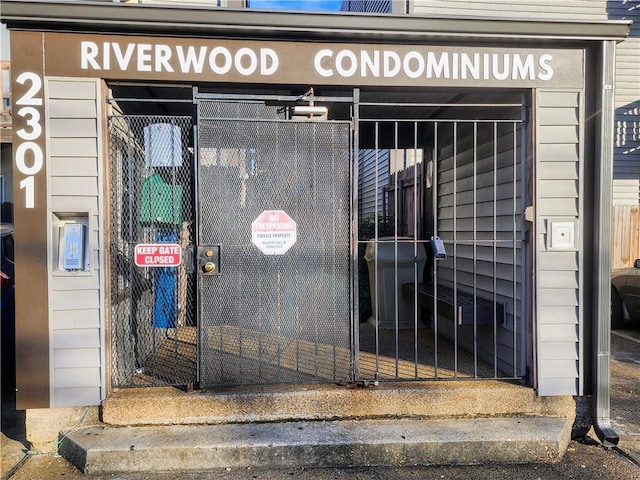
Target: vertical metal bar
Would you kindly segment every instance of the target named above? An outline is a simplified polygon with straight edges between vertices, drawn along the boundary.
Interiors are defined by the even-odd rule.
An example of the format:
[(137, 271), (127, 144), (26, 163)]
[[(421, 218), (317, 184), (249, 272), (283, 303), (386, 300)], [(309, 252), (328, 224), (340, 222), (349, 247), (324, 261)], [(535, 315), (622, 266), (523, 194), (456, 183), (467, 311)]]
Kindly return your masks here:
[(357, 380), (360, 376), (359, 337), (359, 271), (358, 267), (359, 245), (359, 222), (360, 220), (358, 208), (359, 154), (359, 110), (360, 90), (357, 88), (353, 88), (353, 105), (351, 106), (352, 120), (352, 126), (351, 133), (353, 144), (350, 150), (350, 161), (351, 217), (350, 221), (351, 231), (350, 253), (351, 255), (351, 297), (352, 301), (351, 316), (352, 342), (353, 380)]
[[(438, 124), (437, 120), (434, 124), (433, 170), (432, 177), (432, 205), (433, 213), (432, 226), (433, 236), (438, 236), (438, 228), (437, 230), (439, 211), (437, 202), (439, 177), (438, 172)], [(433, 261), (432, 282), (432, 304), (434, 347), (434, 377), (438, 379), (438, 329), (437, 280), (437, 262), (434, 257)]]
[(494, 319), (493, 323), (494, 361), (494, 377), (497, 377), (498, 368), (497, 335), (497, 307), (496, 298), (497, 280), (496, 276), (497, 270), (497, 178), (498, 132), (498, 122), (493, 123), (494, 136), (493, 141), (494, 145), (493, 158), (493, 264), (492, 268), (493, 286), (493, 305)]
[(477, 236), (477, 160), (478, 138), (478, 126), (477, 122), (473, 122), (473, 297), (474, 301), (473, 310), (473, 347), (474, 369), (474, 377), (478, 379), (478, 352), (477, 307), (477, 245), (478, 241)]
[(374, 142), (375, 154), (375, 181), (376, 191), (374, 219), (375, 223), (374, 228), (374, 258), (375, 302), (376, 306), (374, 314), (375, 314), (375, 380), (379, 380), (380, 369), (379, 346), (379, 325), (380, 321), (379, 314), (380, 308), (378, 280), (379, 271), (378, 264), (379, 231), (378, 208), (378, 197), (377, 197), (379, 177), (379, 122), (374, 122), (375, 128), (375, 138)]
[[(512, 204), (513, 216), (512, 220), (513, 224), (512, 249), (512, 278), (513, 288), (512, 292), (513, 318), (513, 332), (512, 336), (513, 350), (513, 377), (517, 377), (517, 318), (516, 314), (517, 310), (517, 226), (518, 219), (517, 204), (517, 160), (518, 156), (517, 147), (517, 122), (513, 122), (513, 176), (512, 180), (513, 184), (513, 197)], [(505, 321), (506, 323), (507, 313), (504, 310)]]
[(457, 182), (457, 131), (458, 123), (453, 121), (453, 280), (454, 328), (454, 378), (458, 378), (458, 328), (461, 321), (461, 312), (459, 311), (457, 299), (458, 293), (457, 268)]
[(418, 379), (418, 324), (419, 320), (418, 295), (418, 274), (419, 276), (418, 266), (418, 200), (417, 202), (418, 194), (418, 150), (417, 146), (418, 140), (418, 122), (414, 121), (414, 160), (413, 158), (414, 165), (413, 200), (413, 235), (414, 257), (414, 301), (413, 305), (414, 309), (414, 378)]
[[(399, 379), (399, 296), (398, 259), (398, 218), (400, 197), (399, 196), (398, 183), (399, 172), (396, 167), (395, 176), (395, 189), (394, 193), (395, 197), (395, 216), (394, 261), (394, 297), (395, 347), (395, 378)], [(398, 149), (398, 124), (397, 120), (394, 124), (394, 148), (397, 155)], [(403, 168), (404, 166), (404, 155), (403, 157)], [(403, 191), (401, 195), (405, 195)]]
[[(194, 236), (196, 240), (195, 250), (197, 251), (198, 247), (201, 243), (200, 222), (201, 224), (200, 201), (199, 166), (200, 159), (199, 144), (199, 115), (198, 88), (197, 86), (192, 89), (193, 100), (192, 117), (192, 121), (194, 148), (194, 163), (193, 174), (194, 196), (194, 216), (195, 220), (194, 231)], [(201, 298), (201, 276), (196, 272), (196, 287), (195, 291), (196, 303), (196, 373), (197, 382), (200, 383), (202, 379), (203, 334)]]
[[(528, 329), (526, 320), (527, 316), (527, 308), (533, 310), (534, 306), (528, 304), (528, 300), (526, 292), (528, 291), (528, 282), (527, 275), (528, 267), (527, 263), (528, 255), (528, 249), (526, 232), (527, 228), (524, 212), (528, 202), (528, 174), (534, 177), (532, 164), (530, 171), (527, 165), (528, 148), (530, 144), (527, 137), (529, 129), (527, 125), (529, 121), (529, 109), (523, 97), (522, 120), (520, 135), (519, 169), (520, 173), (520, 196), (522, 203), (522, 214), (519, 222), (520, 232), (520, 241), (519, 239), (521, 268), (520, 275), (520, 286), (519, 291), (521, 296), (521, 300), (519, 310), (519, 317), (521, 322), (520, 359), (520, 363), (522, 366), (521, 376), (526, 374), (526, 368), (527, 346), (528, 342), (527, 335), (531, 335), (531, 345), (534, 341), (533, 330)], [(532, 99), (529, 95), (528, 100), (528, 105), (531, 105)], [(536, 244), (532, 241), (532, 245)]]

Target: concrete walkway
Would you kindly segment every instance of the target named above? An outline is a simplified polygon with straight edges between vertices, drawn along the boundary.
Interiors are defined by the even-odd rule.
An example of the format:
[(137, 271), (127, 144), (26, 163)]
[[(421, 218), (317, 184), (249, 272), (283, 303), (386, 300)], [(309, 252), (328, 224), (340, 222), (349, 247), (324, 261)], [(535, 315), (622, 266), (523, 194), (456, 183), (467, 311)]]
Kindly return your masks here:
[(15, 440), (9, 439), (4, 433), (0, 433), (0, 444), (1, 460), (0, 467), (1, 477), (3, 480), (15, 470), (25, 458), (27, 454), (25, 445)]

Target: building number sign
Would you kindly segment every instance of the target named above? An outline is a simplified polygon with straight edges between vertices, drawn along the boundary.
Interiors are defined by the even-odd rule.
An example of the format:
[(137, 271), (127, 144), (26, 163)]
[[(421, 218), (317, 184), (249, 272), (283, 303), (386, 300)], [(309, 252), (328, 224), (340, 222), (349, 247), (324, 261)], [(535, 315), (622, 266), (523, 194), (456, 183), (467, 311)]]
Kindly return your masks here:
[(15, 164), (18, 171), (27, 177), (20, 181), (20, 189), (25, 190), (25, 208), (35, 208), (35, 175), (39, 173), (44, 163), (44, 155), (41, 147), (36, 141), (42, 136), (41, 109), (37, 107), (43, 106), (42, 90), (43, 82), (40, 76), (32, 72), (24, 72), (15, 79), (19, 85), (26, 85), (27, 91), (16, 102), (18, 117), (22, 117), (27, 124), (16, 132), (20, 140), (15, 151)]

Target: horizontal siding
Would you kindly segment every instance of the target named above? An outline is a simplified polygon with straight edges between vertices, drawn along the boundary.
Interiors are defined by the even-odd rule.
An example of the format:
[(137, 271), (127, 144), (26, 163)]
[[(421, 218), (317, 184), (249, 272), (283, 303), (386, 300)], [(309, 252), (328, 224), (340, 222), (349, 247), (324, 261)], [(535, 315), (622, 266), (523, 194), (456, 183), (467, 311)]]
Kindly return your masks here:
[(542, 211), (549, 215), (565, 217), (578, 215), (579, 203), (577, 198), (552, 197), (550, 198), (542, 198), (537, 202), (538, 210), (542, 212)]
[[(564, 342), (568, 351), (573, 351), (577, 346), (579, 335), (578, 326), (575, 323), (571, 324), (547, 324), (541, 323), (539, 327), (540, 343), (553, 342)], [(560, 376), (572, 376), (567, 374), (568, 372), (555, 372)], [(570, 347), (566, 344), (571, 343)]]
[(564, 0), (560, 2), (556, 0), (524, 0), (516, 2), (512, 0), (475, 0), (450, 2), (450, 0), (413, 0), (413, 13), (435, 15), (460, 15), (476, 17), (512, 18), (514, 17), (528, 19), (565, 19), (569, 16), (574, 19), (587, 20), (606, 20), (608, 16), (606, 2), (594, 0)]
[(572, 288), (570, 283), (568, 288), (549, 288), (539, 288), (540, 306), (579, 306), (578, 289), (576, 288)]
[(84, 138), (80, 137), (72, 138), (58, 138), (50, 136), (50, 148), (52, 152), (55, 152), (55, 156), (63, 156), (68, 157), (79, 156), (83, 157), (90, 156), (97, 157), (97, 142), (95, 138)]
[(100, 387), (100, 367), (88, 367), (80, 368), (76, 366), (72, 368), (56, 368), (55, 372), (54, 381), (56, 388), (73, 388)]
[(577, 253), (567, 252), (545, 252), (544, 255), (539, 255), (538, 271), (543, 271), (547, 270), (553, 272), (568, 270), (571, 271), (578, 271), (579, 267), (579, 258)]
[(53, 310), (62, 310), (85, 309), (95, 308), (99, 306), (99, 290), (66, 290), (64, 291), (53, 291), (51, 295), (51, 302), (53, 306)]
[(52, 278), (52, 290), (55, 291), (84, 290), (93, 290), (97, 291), (99, 288), (99, 279), (97, 275), (89, 275), (91, 276), (84, 275), (64, 276), (54, 275)]
[(47, 82), (48, 110), (50, 197), (49, 202), (52, 212), (62, 218), (66, 215), (88, 214), (88, 225), (93, 228), (87, 233), (91, 247), (89, 265), (89, 271), (77, 273), (58, 271), (55, 265), (50, 276), (50, 298), (52, 337), (52, 382), (54, 406), (98, 405), (101, 400), (102, 384), (102, 345), (99, 254), (100, 240), (100, 201), (99, 150), (98, 85), (95, 81), (51, 79)]
[(71, 82), (65, 79), (49, 79), (48, 84), (49, 98), (54, 101), (63, 100), (88, 100), (89, 102), (93, 101), (94, 106), (89, 108), (89, 111), (95, 111), (96, 87), (95, 83), (90, 81), (85, 81)]
[(63, 119), (68, 118), (76, 118), (96, 119), (97, 113), (95, 100), (73, 99), (52, 99), (49, 104), (49, 113), (51, 118), (59, 118)]
[[(360, 218), (364, 219), (372, 216), (377, 213), (380, 217), (386, 214), (383, 210), (383, 200), (384, 190), (387, 186), (389, 181), (389, 150), (362, 149), (359, 153), (359, 177), (358, 184), (359, 206)], [(376, 172), (377, 174), (377, 186), (376, 183)]]
[[(536, 299), (537, 303), (537, 386), (539, 395), (580, 395), (581, 360), (580, 355), (580, 287), (580, 257), (578, 251), (549, 251), (547, 221), (556, 218), (580, 220), (580, 140), (579, 135), (580, 97), (578, 92), (555, 91), (537, 91), (538, 111), (536, 121), (536, 171), (541, 172), (536, 183), (536, 229), (538, 238)], [(556, 170), (559, 165), (564, 166)]]
[(66, 388), (57, 388), (54, 392), (54, 396), (53, 401), (56, 406), (60, 407), (84, 405), (92, 405), (99, 404), (101, 397), (101, 386), (96, 386), (94, 387)]
[[(84, 329), (62, 330), (54, 330), (54, 349), (96, 348), (100, 348), (100, 334), (99, 329), (93, 328), (88, 328)], [(83, 366), (82, 364), (78, 364), (79, 368)]]
[(51, 197), (51, 210), (54, 211), (70, 212), (83, 211), (98, 211), (99, 207), (99, 199), (96, 197), (78, 197), (71, 195), (61, 196)]
[(549, 179), (545, 180), (544, 185), (545, 194), (555, 198), (567, 198), (574, 199), (578, 198), (578, 189), (579, 185), (578, 181), (573, 179), (567, 180), (558, 180), (556, 176), (556, 179)]
[(633, 20), (629, 37), (616, 46), (616, 56), (615, 113), (613, 203), (617, 205), (629, 205), (636, 206), (640, 205), (640, 27), (640, 1), (612, 1), (608, 2), (610, 9), (610, 19), (620, 19)]
[(575, 166), (577, 162), (575, 160), (576, 156), (579, 155), (577, 144), (559, 144), (539, 144), (537, 147), (537, 151), (538, 157), (544, 159), (544, 162), (571, 162)]
[(543, 396), (551, 396), (558, 394), (555, 392), (566, 391), (578, 391), (580, 388), (579, 380), (573, 377), (554, 377), (552, 376), (545, 379), (545, 382), (538, 387), (538, 395)]
[(547, 342), (542, 344), (539, 352), (538, 353), (539, 355), (548, 360), (572, 360), (577, 361), (579, 357), (579, 353), (576, 345), (576, 349), (574, 351), (568, 350), (563, 342)]
[(80, 196), (97, 197), (98, 193), (98, 189), (97, 178), (93, 177), (76, 177), (72, 176), (66, 177), (51, 177), (51, 190), (59, 193), (64, 196)]
[(547, 305), (538, 307), (538, 320), (539, 324), (552, 325), (569, 324), (575, 327), (575, 319), (578, 314), (578, 310), (575, 306), (559, 305)]
[(54, 355), (55, 364), (58, 369), (73, 368), (77, 367), (79, 365), (83, 365), (86, 367), (99, 368), (101, 364), (99, 348), (74, 348), (72, 349), (57, 349)]
[(98, 167), (96, 157), (75, 157), (57, 157), (51, 158), (50, 165), (50, 172), (53, 177), (68, 177), (72, 176), (79, 177), (93, 177), (97, 178), (98, 174)]
[(578, 180), (578, 167), (577, 163), (573, 162), (546, 161), (539, 163), (537, 172), (539, 180), (552, 180), (558, 178), (562, 178), (568, 180)]
[(91, 328), (96, 329), (100, 328), (100, 309), (77, 309), (75, 310), (57, 310), (53, 312), (52, 318), (52, 322), (54, 330), (65, 330), (84, 329)]
[(552, 271), (544, 270), (539, 273), (538, 278), (539, 284), (541, 288), (545, 289), (549, 288), (553, 289), (558, 288), (567, 288), (567, 286), (576, 289), (579, 287), (578, 282), (578, 274), (574, 271)]
[(90, 119), (92, 120), (73, 118), (57, 118), (55, 122), (52, 123), (49, 129), (49, 135), (52, 137), (69, 137), (69, 136), (90, 138), (95, 140), (97, 136), (97, 119)]

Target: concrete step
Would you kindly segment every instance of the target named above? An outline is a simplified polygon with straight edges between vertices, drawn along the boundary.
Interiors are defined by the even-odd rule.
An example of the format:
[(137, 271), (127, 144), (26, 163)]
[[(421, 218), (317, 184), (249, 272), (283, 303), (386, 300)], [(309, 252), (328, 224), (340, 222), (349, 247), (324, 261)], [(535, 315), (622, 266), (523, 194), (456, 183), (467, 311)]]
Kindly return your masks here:
[(575, 414), (575, 405), (571, 397), (537, 397), (531, 388), (500, 381), (482, 380), (466, 381), (385, 383), (367, 388), (353, 385), (282, 386), (224, 389), (213, 391), (202, 390), (188, 393), (176, 388), (146, 388), (124, 389), (113, 393), (103, 403), (102, 420), (105, 424), (122, 426), (141, 425), (206, 424), (347, 419), (480, 417), (493, 416), (543, 416), (573, 418)]
[(94, 426), (71, 432), (61, 440), (60, 454), (86, 474), (105, 474), (129, 472), (208, 470), (257, 467), (271, 468), (373, 466), (379, 465), (454, 464), (546, 462), (559, 461), (570, 442), (571, 420), (562, 418), (522, 416), (518, 417), (414, 420), (410, 419), (393, 419), (199, 425), (175, 425), (120, 427)]

